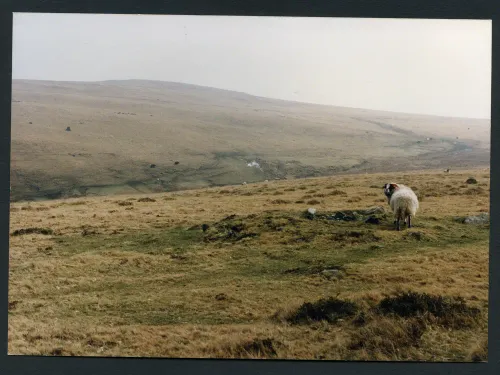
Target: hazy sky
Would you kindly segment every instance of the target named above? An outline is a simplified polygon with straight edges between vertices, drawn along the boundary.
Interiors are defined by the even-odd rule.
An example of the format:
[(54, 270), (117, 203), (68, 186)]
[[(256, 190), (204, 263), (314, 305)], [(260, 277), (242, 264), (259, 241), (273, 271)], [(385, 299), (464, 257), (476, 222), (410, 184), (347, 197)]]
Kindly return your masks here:
[(14, 18), (13, 47), (13, 78), (50, 80), (95, 81), (113, 79), (145, 79), (181, 82), (234, 90), (260, 96), (314, 103), (373, 109), (464, 117), (490, 118), (491, 88), (491, 21), (448, 20), (241, 17), (59, 14), (15, 13)]

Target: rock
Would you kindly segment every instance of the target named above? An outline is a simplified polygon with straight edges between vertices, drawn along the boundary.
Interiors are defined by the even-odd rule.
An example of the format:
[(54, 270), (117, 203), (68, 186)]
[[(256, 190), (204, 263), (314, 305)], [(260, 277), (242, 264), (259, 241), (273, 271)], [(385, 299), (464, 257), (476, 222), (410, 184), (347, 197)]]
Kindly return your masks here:
[(219, 301), (226, 300), (228, 299), (228, 296), (224, 293), (220, 293), (215, 296), (215, 299)]
[(310, 219), (313, 219), (314, 218), (316, 213), (316, 209), (314, 208), (308, 208), (307, 212), (306, 213), (306, 217)]
[(365, 220), (365, 223), (369, 224), (373, 224), (378, 225), (380, 224), (380, 219), (376, 217), (372, 216), (369, 217), (369, 218)]
[(68, 126), (65, 130), (67, 131), (71, 131), (71, 128)]
[(175, 161), (174, 164), (174, 165), (178, 165), (179, 163), (179, 161)]
[(207, 224), (202, 224), (202, 227), (201, 227), (203, 231), (204, 232), (205, 232), (209, 229), (209, 225)]
[(377, 207), (373, 207), (366, 210), (360, 211), (361, 214), (366, 215), (384, 214), (385, 213), (385, 209), (384, 208), (380, 206), (375, 206)]
[(138, 199), (138, 202), (156, 202), (156, 200), (152, 198), (147, 197), (143, 197), (143, 198)]
[(344, 221), (356, 221), (358, 218), (358, 214), (352, 211), (339, 211), (334, 214), (334, 215), (329, 218), (333, 220)]
[(481, 213), (480, 215), (474, 216), (470, 216), (463, 218), (460, 221), (465, 224), (485, 224), (489, 223), (489, 214), (485, 213)]
[(154, 164), (150, 164), (150, 168), (154, 168), (157, 166)]
[(477, 180), (475, 178), (471, 177), (469, 177), (466, 181), (467, 184), (477, 184)]
[(334, 279), (338, 279), (337, 280), (343, 277), (344, 276), (344, 272), (338, 269), (326, 269), (322, 271), (321, 270), (321, 275), (330, 280)]

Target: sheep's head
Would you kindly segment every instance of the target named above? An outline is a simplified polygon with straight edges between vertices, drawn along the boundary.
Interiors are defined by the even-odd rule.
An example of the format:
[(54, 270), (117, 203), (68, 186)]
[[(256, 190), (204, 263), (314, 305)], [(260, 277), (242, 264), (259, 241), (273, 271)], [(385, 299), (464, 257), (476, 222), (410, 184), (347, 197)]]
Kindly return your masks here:
[(388, 201), (390, 201), (390, 199), (393, 193), (399, 188), (398, 184), (394, 183), (388, 183), (383, 186), (385, 196), (387, 197)]

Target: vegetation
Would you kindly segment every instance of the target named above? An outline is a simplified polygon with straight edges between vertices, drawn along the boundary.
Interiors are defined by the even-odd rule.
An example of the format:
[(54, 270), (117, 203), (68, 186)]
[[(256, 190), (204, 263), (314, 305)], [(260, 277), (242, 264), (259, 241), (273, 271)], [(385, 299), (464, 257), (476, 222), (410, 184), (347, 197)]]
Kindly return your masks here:
[[(469, 361), (487, 360), (488, 264), (489, 223), (482, 221), (469, 224), (456, 218), (489, 212), (489, 174), (479, 169), (447, 173), (433, 171), (392, 174), (351, 175), (280, 181), (146, 195), (98, 197), (11, 204), (9, 315), (8, 354), (299, 359)], [(424, 198), (413, 228), (396, 232), (381, 186), (387, 181), (397, 181), (413, 187)], [(302, 198), (305, 193), (322, 197), (314, 203), (315, 215), (304, 215), (310, 204)], [(472, 175), (479, 184), (464, 183)]]

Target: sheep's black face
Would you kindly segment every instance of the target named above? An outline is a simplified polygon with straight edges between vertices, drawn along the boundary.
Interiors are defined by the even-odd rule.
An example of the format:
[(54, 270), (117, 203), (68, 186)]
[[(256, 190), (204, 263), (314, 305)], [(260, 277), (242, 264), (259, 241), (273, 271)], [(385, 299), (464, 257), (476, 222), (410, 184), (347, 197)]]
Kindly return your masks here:
[(387, 197), (389, 201), (391, 197), (394, 192), (398, 187), (397, 184), (392, 183), (388, 183), (384, 185), (384, 193), (386, 197)]

